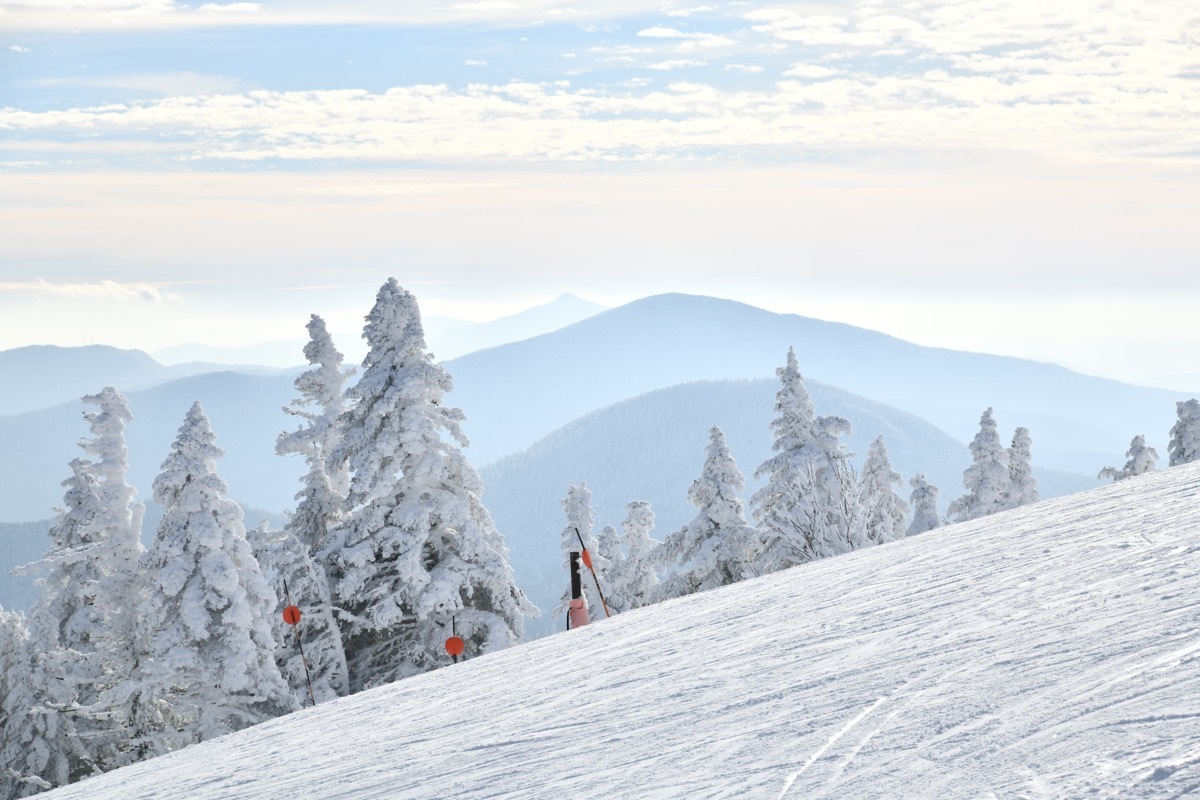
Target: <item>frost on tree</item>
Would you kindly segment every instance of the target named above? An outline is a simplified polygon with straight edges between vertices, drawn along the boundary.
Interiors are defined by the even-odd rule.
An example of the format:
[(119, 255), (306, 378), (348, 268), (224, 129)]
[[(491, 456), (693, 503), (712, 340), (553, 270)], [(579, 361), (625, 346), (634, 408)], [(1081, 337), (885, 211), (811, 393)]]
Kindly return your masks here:
[[(304, 457), (308, 468), (301, 489), (294, 498), (299, 502), (283, 531), (268, 533), (265, 528), (252, 537), (255, 553), (267, 573), (273, 575), (273, 586), (281, 602), (271, 620), (278, 644), (277, 663), (302, 704), (310, 701), (301, 652), (306, 654), (316, 703), (350, 693), (347, 663), (334, 614), (328, 576), (318, 555), (330, 542), (330, 532), (345, 522), (345, 506), (350, 477), (344, 464), (332, 464), (332, 456), (341, 434), (338, 420), (345, 410), (345, 382), (353, 370), (342, 368), (343, 355), (335, 348), (322, 318), (314, 314), (307, 326), (310, 338), (303, 351), (312, 368), (299, 375), (293, 383), (300, 394), (284, 411), (301, 419), (298, 429), (278, 435), (275, 448), (278, 455), (296, 454)], [(280, 615), (288, 594), (302, 612), (301, 622), (294, 628), (283, 623)]]
[(274, 661), (275, 641), (269, 624), (277, 599), (260, 570), (246, 537), (241, 509), (227, 497), (227, 487), (216, 471), (216, 461), (223, 455), (199, 402), (191, 407), (154, 484), (154, 497), (164, 510), (154, 541), (145, 558), (150, 583), (142, 614), (149, 628), (148, 657), (142, 667), (139, 703), (150, 709), (163, 702), (171, 711), (159, 731), (138, 730), (147, 747), (155, 751), (173, 750), (244, 728), (291, 711), (297, 706)]
[[(599, 544), (593, 535), (594, 515), (591, 506), (591, 494), (585, 482), (578, 485), (572, 483), (562, 503), (566, 517), (566, 524), (560, 535), (563, 562), (564, 590), (552, 615), (557, 618), (566, 612), (571, 599), (570, 574), (570, 552), (580, 553), (585, 547), (592, 558), (593, 568), (598, 576), (605, 576), (609, 570), (609, 564), (599, 554)], [(604, 605), (601, 594), (590, 571), (580, 560), (583, 597), (588, 609), (589, 618), (593, 621), (604, 618)]]
[(700, 477), (694, 481), (688, 492), (688, 500), (698, 511), (696, 517), (680, 530), (668, 535), (662, 546), (662, 562), (672, 568), (664, 578), (658, 594), (662, 598), (678, 597), (737, 582), (757, 574), (756, 564), (761, 554), (761, 537), (745, 518), (741, 496), (745, 486), (745, 480), (731, 453), (722, 430), (714, 425), (710, 430), (710, 439)]
[(659, 583), (657, 566), (661, 543), (651, 537), (655, 522), (655, 516), (648, 501), (634, 501), (627, 504), (627, 514), (622, 523), (622, 541), (625, 547), (625, 569), (621, 577), (620, 591), (627, 598), (628, 608), (637, 608), (650, 604)]
[(1171, 438), (1168, 447), (1169, 467), (1200, 460), (1200, 400), (1194, 399), (1177, 402), (1177, 421), (1170, 431)]
[[(599, 556), (606, 563), (601, 578), (610, 612), (618, 613), (650, 604), (658, 585), (657, 562), (660, 543), (649, 536), (653, 529), (655, 516), (647, 501), (633, 501), (627, 505), (627, 513), (619, 533), (613, 526), (606, 526), (597, 538)], [(584, 576), (584, 581), (589, 580), (591, 576)]]
[(92, 719), (86, 736), (96, 764), (107, 770), (132, 761), (127, 744), (131, 724), (125, 685), (137, 671), (142, 645), (139, 612), (146, 588), (139, 562), (143, 552), (140, 538), (145, 507), (136, 500), (136, 491), (127, 483), (128, 457), (124, 429), (132, 419), (126, 398), (110, 386), (82, 400), (99, 408), (84, 414), (92, 435), (81, 442), (81, 446), (94, 460), (93, 469), (101, 511), (92, 524), (92, 545), (86, 553), (96, 575), (93, 603), (101, 625), (93, 636), (94, 651), (85, 657), (89, 682), (83, 694), (84, 714)]
[[(348, 671), (340, 633), (332, 610), (328, 580), (321, 564), (316, 561), (306, 545), (287, 528), (281, 531), (270, 531), (266, 520), (248, 535), (256, 557), (265, 573), (271, 576), (278, 602), (270, 618), (276, 642), (275, 658), (282, 674), (300, 705), (324, 702), (349, 693)], [(289, 626), (283, 619), (283, 609), (295, 604), (303, 613), (298, 624)], [(310, 679), (312, 686), (311, 697), (308, 686)]]
[(51, 713), (46, 706), (48, 698), (41, 682), (45, 676), (44, 670), (36, 667), (35, 652), (29, 641), (29, 633), (20, 615), (0, 609), (0, 798), (22, 798), (67, 783), (70, 772), (70, 752), (67, 746), (74, 737), (68, 739), (58, 727), (65, 715)]
[(837, 416), (815, 417), (814, 408), (797, 366), (794, 350), (789, 348), (786, 366), (776, 370), (782, 384), (776, 396), (775, 410), (778, 415), (773, 422), (775, 455), (760, 465), (755, 474), (767, 482), (751, 498), (755, 520), (767, 539), (759, 566), (760, 571), (770, 571), (850, 551), (868, 544), (863, 511), (857, 492), (857, 481), (839, 436), (851, 433), (850, 422)]
[(601, 579), (607, 587), (605, 598), (610, 613), (616, 614), (628, 610), (631, 606), (623, 587), (624, 575), (628, 567), (626, 558), (622, 548), (621, 537), (614, 526), (609, 525), (604, 527), (596, 538), (598, 558), (606, 565)]
[(906, 532), (906, 536), (911, 536), (926, 532), (941, 526), (942, 522), (938, 511), (938, 492), (937, 487), (929, 483), (923, 474), (917, 474), (908, 482), (912, 490), (910, 497), (910, 502), (913, 512), (912, 520)]
[(300, 502), (287, 525), (288, 532), (304, 544), (314, 555), (327, 545), (329, 532), (343, 521), (349, 478), (345, 464), (333, 464), (331, 456), (341, 436), (338, 420), (345, 410), (344, 394), (346, 381), (354, 369), (342, 369), (343, 355), (335, 348), (321, 316), (313, 315), (307, 326), (310, 338), (304, 349), (304, 354), (312, 368), (300, 374), (293, 383), (299, 394), (284, 411), (299, 418), (301, 424), (296, 430), (280, 433), (276, 442), (276, 452), (280, 455), (297, 454), (305, 459), (308, 469), (303, 481), (303, 488), (294, 498)]
[(1031, 438), (1027, 429), (1019, 426), (1015, 431), (1011, 446), (1008, 451), (1008, 460), (1009, 484), (1006, 495), (1005, 508), (1015, 508), (1036, 502), (1040, 499), (1032, 469)]
[(950, 503), (949, 514), (955, 521), (973, 520), (993, 514), (1006, 508), (1010, 483), (1008, 453), (1001, 443), (991, 407), (981, 415), (979, 431), (969, 447), (974, 462), (964, 471), (963, 483), (967, 493)]
[(444, 395), (452, 389), (452, 377), (427, 353), (417, 300), (391, 279), (380, 289), (362, 334), (369, 347), (359, 382), (346, 393), (353, 406), (341, 416), (342, 437), (333, 454), (333, 463), (349, 468), (348, 519), (334, 531), (321, 554), (330, 578), (349, 669), (352, 692), (453, 663), (443, 647), (453, 628), (465, 642), (467, 657), (503, 649), (524, 636), (524, 618), (539, 613), (515, 583), (507, 547), (481, 499), (483, 483), (458, 447), (468, 445), (460, 426), (464, 413), (443, 403)]
[(882, 435), (870, 445), (860, 478), (860, 497), (866, 520), (866, 533), (868, 540), (876, 544), (882, 544), (905, 537), (908, 505), (893, 487), (903, 484), (901, 475), (892, 468)]
[(1144, 435), (1137, 435), (1132, 440), (1126, 454), (1128, 460), (1123, 468), (1119, 470), (1111, 466), (1103, 468), (1096, 477), (1100, 480), (1110, 479), (1115, 482), (1156, 470), (1159, 456), (1155, 448), (1147, 446)]

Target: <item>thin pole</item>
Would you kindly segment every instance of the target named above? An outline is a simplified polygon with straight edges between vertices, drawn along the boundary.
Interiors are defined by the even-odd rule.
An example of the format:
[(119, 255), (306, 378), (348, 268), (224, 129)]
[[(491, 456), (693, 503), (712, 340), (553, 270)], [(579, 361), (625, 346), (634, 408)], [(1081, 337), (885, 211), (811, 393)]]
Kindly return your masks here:
[[(313, 706), (315, 707), (316, 702), (306, 657), (303, 650), (299, 627), (295, 625), (295, 638), (297, 647), (300, 653), (304, 670), (309, 696)], [(286, 578), (282, 578), (285, 591), (285, 597), (286, 601), (289, 606), (293, 605), (287, 583)]]
[(584, 561), (592, 575), (606, 615), (606, 618), (610, 618), (611, 616), (598, 579), (587, 550), (578, 527), (574, 527), (576, 533), (584, 553)]

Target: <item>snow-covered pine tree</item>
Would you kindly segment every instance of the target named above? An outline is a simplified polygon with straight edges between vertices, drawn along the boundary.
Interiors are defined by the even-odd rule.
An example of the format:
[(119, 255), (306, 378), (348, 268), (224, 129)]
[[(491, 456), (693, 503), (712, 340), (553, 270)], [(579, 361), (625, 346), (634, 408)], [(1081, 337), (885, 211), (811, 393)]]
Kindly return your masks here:
[(1100, 480), (1110, 479), (1115, 482), (1156, 470), (1159, 456), (1155, 448), (1147, 446), (1144, 435), (1136, 435), (1131, 441), (1130, 446), (1126, 453), (1127, 461), (1123, 468), (1119, 470), (1111, 466), (1103, 468), (1096, 477)]
[[(595, 519), (591, 506), (591, 493), (584, 482), (578, 485), (570, 484), (567, 495), (562, 502), (566, 517), (566, 524), (560, 536), (563, 559), (563, 572), (565, 588), (553, 613), (554, 618), (566, 613), (571, 597), (569, 577), (571, 552), (581, 553), (581, 542), (590, 554), (593, 568), (599, 577), (608, 573), (609, 564), (599, 555), (599, 545), (592, 533)], [(605, 618), (604, 603), (591, 571), (580, 562), (582, 590), (590, 620), (594, 621)]]
[(223, 455), (199, 401), (190, 408), (153, 487), (154, 497), (164, 510), (154, 541), (145, 558), (151, 581), (142, 613), (150, 630), (148, 658), (142, 663), (139, 703), (150, 710), (161, 700), (171, 709), (167, 730), (135, 732), (151, 751), (172, 750), (239, 730), (298, 708), (274, 661), (275, 642), (269, 623), (277, 601), (247, 542), (241, 509), (227, 497), (227, 487), (216, 471), (216, 461)]
[[(278, 600), (270, 622), (276, 641), (275, 659), (281, 673), (299, 704), (321, 703), (349, 694), (349, 677), (340, 632), (333, 614), (326, 574), (305, 544), (286, 527), (281, 531), (271, 531), (266, 520), (247, 534), (263, 572), (269, 575)], [(293, 604), (302, 610), (301, 621), (295, 626), (285, 623), (282, 615), (284, 608)], [(310, 679), (312, 686), (312, 697), (307, 686)]]
[(39, 779), (22, 784), (26, 790), (42, 781), (58, 787), (90, 775), (97, 769), (93, 755), (80, 735), (78, 715), (81, 707), (81, 688), (89, 686), (92, 676), (84, 659), (95, 651), (94, 636), (102, 631), (102, 616), (94, 601), (100, 576), (90, 558), (90, 551), (96, 546), (94, 521), (103, 515), (92, 462), (78, 458), (69, 463), (73, 474), (64, 483), (64, 500), (49, 531), (51, 544), (40, 562), (19, 568), (16, 572), (46, 571), (46, 575), (38, 581), (43, 591), (31, 609), (28, 620), (28, 658), (31, 686), (37, 687), (35, 704), (23, 710), (15, 707), (9, 713), (17, 727), (12, 736), (26, 743), (22, 764), (17, 770), (22, 776)]
[(1027, 428), (1019, 427), (1015, 430), (1011, 446), (1007, 451), (1008, 461), (1009, 484), (1005, 499), (1005, 508), (1015, 508), (1036, 502), (1040, 499), (1032, 469), (1031, 437)]
[(333, 454), (333, 463), (349, 467), (348, 520), (334, 531), (321, 554), (330, 578), (353, 691), (451, 664), (443, 644), (453, 628), (464, 641), (467, 657), (505, 648), (524, 637), (524, 618), (539, 613), (515, 583), (506, 545), (482, 501), (483, 482), (458, 448), (468, 444), (460, 426), (463, 411), (442, 404), (452, 385), (451, 376), (427, 353), (417, 300), (390, 278), (380, 289), (363, 331), (369, 347), (359, 382), (346, 393), (353, 406), (341, 417), (342, 437)]
[(699, 512), (691, 522), (665, 539), (661, 548), (664, 565), (672, 569), (663, 577), (657, 596), (661, 599), (682, 596), (737, 582), (757, 574), (756, 564), (761, 554), (762, 544), (759, 532), (749, 524), (744, 514), (741, 494), (745, 487), (745, 479), (737, 466), (721, 429), (715, 425), (710, 429), (710, 438), (701, 475), (690, 487), (687, 499)]
[(913, 488), (909, 499), (913, 510), (912, 520), (906, 532), (906, 536), (911, 536), (926, 532), (941, 526), (942, 522), (938, 511), (938, 491), (936, 486), (929, 484), (924, 475), (919, 473), (909, 480), (909, 485)]
[(901, 475), (892, 468), (884, 441), (881, 435), (870, 445), (860, 478), (860, 497), (866, 517), (867, 539), (877, 545), (904, 538), (908, 505), (892, 486), (903, 485)]
[(1177, 421), (1170, 431), (1171, 438), (1168, 447), (1169, 467), (1200, 460), (1200, 401), (1194, 398), (1186, 401), (1177, 401)]
[(88, 707), (81, 713), (91, 719), (85, 735), (97, 766), (106, 770), (129, 762), (126, 744), (132, 723), (121, 685), (136, 674), (141, 652), (139, 614), (146, 587), (140, 564), (143, 549), (140, 539), (145, 506), (135, 501), (136, 491), (127, 483), (128, 457), (124, 429), (132, 419), (126, 398), (110, 386), (82, 400), (99, 407), (84, 414), (92, 436), (81, 441), (81, 446), (92, 458), (100, 509), (90, 528), (92, 545), (86, 554), (96, 577), (92, 601), (100, 623), (93, 636), (94, 651), (85, 655), (89, 683), (84, 688), (81, 701)]
[(851, 431), (850, 422), (837, 416), (815, 417), (812, 403), (800, 374), (793, 349), (789, 348), (786, 365), (776, 370), (781, 382), (774, 407), (778, 415), (773, 422), (775, 455), (759, 466), (754, 475), (766, 478), (766, 484), (751, 497), (754, 518), (766, 538), (759, 565), (759, 572), (771, 571), (853, 550), (867, 544), (865, 518), (857, 490), (857, 481), (839, 437)]
[[(345, 410), (345, 382), (354, 370), (342, 368), (343, 356), (334, 346), (322, 317), (313, 314), (307, 326), (310, 338), (303, 351), (312, 368), (297, 377), (294, 384), (300, 395), (284, 411), (300, 418), (302, 424), (294, 431), (280, 433), (275, 444), (278, 455), (299, 454), (305, 458), (308, 468), (301, 491), (294, 498), (300, 502), (281, 532), (256, 531), (251, 537), (257, 558), (267, 574), (273, 575), (273, 585), (280, 602), (271, 623), (278, 642), (277, 663), (301, 703), (309, 702), (301, 651), (306, 654), (316, 703), (350, 693), (349, 676), (339, 628), (334, 617), (330, 587), (324, 564), (317, 556), (330, 542), (330, 532), (343, 524), (350, 477), (344, 463), (333, 463), (332, 455), (341, 436), (339, 419)], [(280, 615), (289, 595), (304, 616), (295, 628), (282, 623)]]
[(300, 395), (283, 411), (300, 419), (303, 423), (294, 431), (280, 433), (275, 443), (278, 455), (298, 454), (305, 458), (308, 470), (303, 480), (303, 489), (294, 497), (300, 503), (286, 525), (289, 533), (301, 541), (314, 555), (327, 545), (329, 532), (343, 521), (350, 480), (345, 463), (333, 463), (332, 454), (341, 436), (338, 421), (345, 410), (345, 384), (353, 369), (342, 369), (343, 356), (335, 347), (321, 316), (313, 315), (306, 327), (311, 338), (304, 348), (304, 354), (312, 368), (300, 374), (293, 382)]
[(1008, 454), (1001, 443), (993, 416), (993, 409), (989, 407), (981, 416), (979, 431), (970, 445), (973, 462), (964, 472), (964, 485), (966, 494), (950, 503), (949, 514), (955, 521), (964, 521), (983, 517), (1005, 509), (1010, 484)]
[(93, 771), (90, 755), (75, 726), (78, 692), (75, 676), (78, 670), (78, 653), (52, 644), (58, 633), (58, 620), (45, 614), (31, 615), (27, 632), (15, 629), (11, 621), (6, 622), (8, 644), (17, 648), (8, 654), (7, 688), (3, 712), (7, 720), (3, 730), (4, 750), (0, 754), (0, 767), (9, 797), (25, 797), (78, 780)]
[(35, 683), (28, 631), (21, 614), (0, 610), (0, 796), (7, 799), (26, 797), (67, 782), (69, 766), (52, 728), (60, 716), (44, 713), (44, 699)]
[(606, 565), (601, 579), (606, 587), (605, 598), (609, 611), (614, 614), (620, 613), (630, 608), (630, 602), (625, 593), (623, 583), (628, 564), (622, 548), (621, 537), (614, 526), (606, 525), (597, 537), (597, 553), (600, 561)]
[(655, 522), (655, 516), (648, 501), (633, 501), (627, 504), (627, 514), (622, 523), (622, 541), (625, 546), (626, 559), (620, 590), (628, 598), (629, 608), (637, 608), (650, 604), (659, 583), (657, 565), (661, 543), (651, 537)]

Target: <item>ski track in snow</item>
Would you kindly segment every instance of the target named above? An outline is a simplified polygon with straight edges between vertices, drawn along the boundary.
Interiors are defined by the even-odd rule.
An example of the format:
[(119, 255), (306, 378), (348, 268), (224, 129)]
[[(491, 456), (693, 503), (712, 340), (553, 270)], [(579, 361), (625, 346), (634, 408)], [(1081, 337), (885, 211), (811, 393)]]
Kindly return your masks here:
[(292, 715), (228, 737), (59, 790), (55, 798), (230, 800), (237, 798), (690, 798), (1182, 798), (1200, 795), (1200, 463), (1172, 469), (795, 569), (627, 614)]

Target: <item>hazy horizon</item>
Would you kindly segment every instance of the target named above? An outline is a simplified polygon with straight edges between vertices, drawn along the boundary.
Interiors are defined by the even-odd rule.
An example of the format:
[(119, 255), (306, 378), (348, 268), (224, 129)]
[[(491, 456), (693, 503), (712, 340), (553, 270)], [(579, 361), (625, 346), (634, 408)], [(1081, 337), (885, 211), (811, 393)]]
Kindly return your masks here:
[(5, 88), (0, 137), (0, 345), (101, 343), (151, 350), (194, 341), (223, 347), (301, 337), (309, 313), (320, 313), (336, 331), (353, 331), (389, 275), (417, 294), (427, 315), (486, 321), (570, 292), (611, 307), (663, 291), (702, 294), (878, 330), (916, 343), (1054, 361), (1091, 373), (1137, 382), (1197, 376), (1200, 240), (1194, 221), (1200, 198), (1194, 9), (1183, 0), (1119, 8), (1098, 0), (1050, 9), (1019, 4), (750, 2), (693, 4), (640, 0), (560, 6), (547, 0), (493, 0), (452, 4), (348, 2), (163, 3), (158, 0), (1, 0), (0, 79)]

